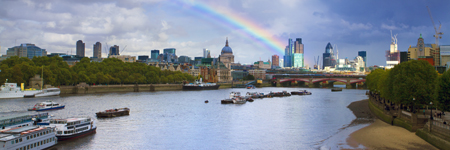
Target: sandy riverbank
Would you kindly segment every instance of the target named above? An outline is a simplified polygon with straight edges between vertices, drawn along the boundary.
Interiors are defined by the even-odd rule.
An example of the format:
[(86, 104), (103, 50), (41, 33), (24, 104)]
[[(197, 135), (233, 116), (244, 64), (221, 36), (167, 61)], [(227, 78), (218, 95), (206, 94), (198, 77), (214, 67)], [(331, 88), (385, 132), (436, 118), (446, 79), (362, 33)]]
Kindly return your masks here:
[[(382, 121), (376, 118), (375, 122), (368, 126), (356, 131), (351, 134), (346, 140), (348, 145), (356, 149), (361, 145), (369, 149), (415, 149), (420, 150), (425, 149), (430, 150), (434, 150), (438, 148), (436, 148), (419, 137), (415, 135), (415, 133), (407, 130), (403, 128), (397, 126), (393, 126)], [(348, 107), (354, 113), (357, 118), (356, 120), (363, 118), (374, 118), (374, 115), (370, 111), (368, 104), (368, 100), (361, 100), (363, 101), (352, 102)]]

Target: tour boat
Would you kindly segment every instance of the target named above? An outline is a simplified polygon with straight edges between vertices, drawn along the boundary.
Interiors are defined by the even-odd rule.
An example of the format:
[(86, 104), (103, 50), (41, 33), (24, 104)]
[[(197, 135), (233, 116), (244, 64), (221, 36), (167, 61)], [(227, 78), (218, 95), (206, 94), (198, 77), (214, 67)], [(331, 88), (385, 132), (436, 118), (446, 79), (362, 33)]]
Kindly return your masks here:
[(246, 99), (239, 97), (234, 98), (232, 100), (234, 105), (235, 104), (244, 104), (248, 101)]
[(96, 115), (96, 116), (101, 118), (104, 117), (113, 117), (120, 116), (129, 115), (130, 109), (125, 107), (126, 108), (112, 109), (106, 110), (101, 112), (97, 112)]
[(97, 128), (95, 122), (92, 118), (88, 117), (81, 117), (77, 118), (57, 119), (51, 119), (48, 126), (56, 127), (56, 136), (59, 142), (60, 141), (67, 140), (82, 137), (91, 134), (95, 133)]
[(0, 150), (35, 150), (46, 149), (53, 146), (57, 143), (57, 139), (55, 135), (55, 127), (48, 127), (28, 126), (18, 127), (9, 129), (1, 130), (0, 133), (0, 146)]
[(12, 115), (5, 117), (0, 117), (0, 130), (13, 128), (25, 126), (31, 126), (40, 122), (50, 119), (50, 117), (48, 113), (43, 113), (31, 115), (27, 113), (23, 113), (25, 114), (20, 114)]
[(27, 90), (23, 89), (23, 82), (21, 86), (22, 87), (18, 87), (16, 83), (7, 83), (7, 79), (6, 82), (0, 88), (0, 99), (9, 98), (15, 98), (34, 97), (52, 96), (56, 96), (60, 94), (60, 89), (58, 88), (50, 88), (42, 90)]
[(61, 105), (52, 101), (45, 101), (47, 102), (43, 102), (35, 104), (33, 108), (28, 109), (28, 111), (43, 111), (48, 110), (61, 109), (65, 108), (65, 105)]
[(202, 82), (202, 78), (199, 79), (201, 80), (195, 80), (195, 82), (194, 83), (184, 84), (183, 86), (183, 90), (214, 90), (219, 88), (221, 86), (214, 83), (204, 83)]

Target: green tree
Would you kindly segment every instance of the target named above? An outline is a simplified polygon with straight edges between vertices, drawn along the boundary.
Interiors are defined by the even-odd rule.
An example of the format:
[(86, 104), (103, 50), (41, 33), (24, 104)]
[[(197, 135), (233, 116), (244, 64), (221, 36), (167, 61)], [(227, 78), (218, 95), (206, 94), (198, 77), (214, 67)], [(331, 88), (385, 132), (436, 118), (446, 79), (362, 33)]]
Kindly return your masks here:
[(437, 94), (436, 101), (437, 99), (439, 109), (443, 111), (450, 111), (450, 71), (446, 71), (443, 75), (439, 77), (437, 89)]

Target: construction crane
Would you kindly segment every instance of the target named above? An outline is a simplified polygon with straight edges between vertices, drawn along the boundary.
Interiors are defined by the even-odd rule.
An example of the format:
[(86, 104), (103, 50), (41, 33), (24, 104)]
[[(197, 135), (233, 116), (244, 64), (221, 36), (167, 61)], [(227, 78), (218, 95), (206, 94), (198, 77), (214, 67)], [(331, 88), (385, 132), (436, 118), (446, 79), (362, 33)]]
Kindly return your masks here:
[(119, 52), (121, 53), (126, 49), (127, 45), (123, 47), (125, 48), (121, 49), (123, 50)]
[(314, 64), (314, 69), (319, 69), (319, 64), (320, 54), (317, 58), (317, 61), (315, 57), (314, 56), (314, 60), (315, 66)]
[(439, 28), (437, 29), (431, 14), (431, 12), (428, 6), (427, 5), (428, 12), (430, 16), (432, 22), (435, 30), (435, 35), (433, 35), (436, 39), (436, 46), (439, 46), (439, 39), (441, 39), (443, 34), (444, 33), (440, 32), (441, 28), (441, 24), (439, 20)]

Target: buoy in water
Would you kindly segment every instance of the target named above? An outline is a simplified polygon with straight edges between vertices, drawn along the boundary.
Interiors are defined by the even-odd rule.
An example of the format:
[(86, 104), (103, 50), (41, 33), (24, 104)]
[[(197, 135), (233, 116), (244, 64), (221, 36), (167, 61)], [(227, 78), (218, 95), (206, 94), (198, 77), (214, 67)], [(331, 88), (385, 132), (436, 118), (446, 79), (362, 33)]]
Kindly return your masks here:
[(210, 101), (206, 100), (205, 103), (208, 103)]

